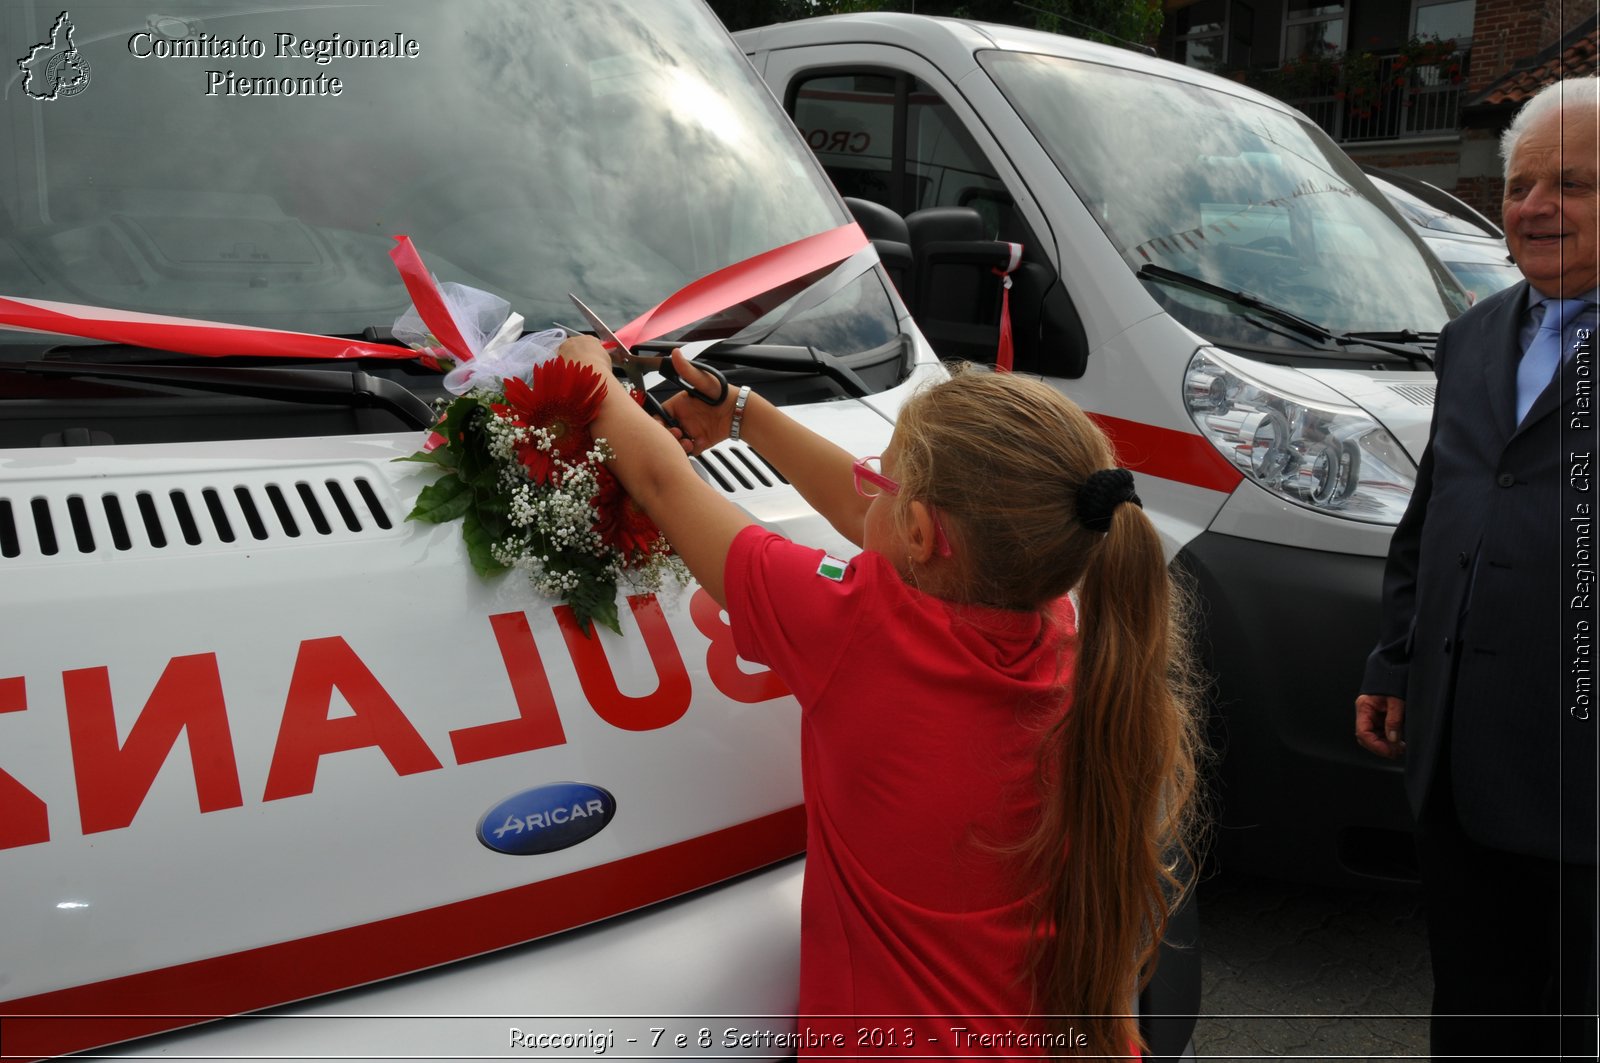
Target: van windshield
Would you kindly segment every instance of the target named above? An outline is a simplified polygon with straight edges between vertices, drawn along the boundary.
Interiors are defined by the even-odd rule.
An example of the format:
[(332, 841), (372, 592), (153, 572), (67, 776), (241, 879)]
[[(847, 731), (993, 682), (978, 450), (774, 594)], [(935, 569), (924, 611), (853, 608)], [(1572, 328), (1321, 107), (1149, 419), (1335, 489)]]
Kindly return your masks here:
[[(121, 0), (79, 0), (65, 15), (58, 0), (9, 0), (0, 11), (0, 294), (339, 336), (390, 325), (410, 302), (388, 255), (395, 234), (408, 234), (436, 277), (497, 293), (535, 329), (574, 322), (573, 291), (614, 325), (633, 318), (697, 277), (850, 219), (806, 156), (782, 113), (703, 4), (693, 0), (396, 0), (362, 5), (279, 0), (164, 0), (154, 7)], [(855, 304), (851, 322), (873, 321), (865, 335), (823, 321), (829, 350), (840, 354), (885, 342), (895, 323), (887, 294), (868, 276), (835, 298)], [(0, 359), (14, 345), (40, 343), (37, 335), (0, 330)]]
[[(979, 58), (1131, 267), (1158, 266), (1230, 290), (1246, 292), (1334, 332), (1435, 332), (1466, 305), (1466, 296), (1340, 150), (1313, 124), (1238, 96), (1159, 76), (1049, 56), (988, 51)], [(1216, 341), (1263, 342), (1259, 319), (1225, 309), (1201, 289), (1151, 281), (1154, 294), (1185, 324)]]

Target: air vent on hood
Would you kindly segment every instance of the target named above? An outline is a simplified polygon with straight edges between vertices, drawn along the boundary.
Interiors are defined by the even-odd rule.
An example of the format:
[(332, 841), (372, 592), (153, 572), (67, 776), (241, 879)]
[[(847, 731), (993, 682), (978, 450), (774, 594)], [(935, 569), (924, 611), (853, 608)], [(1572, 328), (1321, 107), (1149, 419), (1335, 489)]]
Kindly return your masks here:
[(789, 483), (769, 462), (745, 444), (732, 441), (726, 441), (699, 456), (695, 460), (707, 477), (726, 494), (736, 495), (765, 490)]
[(1428, 384), (1390, 384), (1390, 390), (1399, 396), (1417, 405), (1428, 406), (1434, 405), (1436, 394), (1436, 385)]
[(0, 560), (63, 560), (156, 555), (181, 551), (245, 549), (302, 542), (346, 540), (396, 532), (398, 506), (383, 479), (352, 470), (317, 466), (292, 470), (230, 471), (225, 474), (10, 483), (0, 487)]

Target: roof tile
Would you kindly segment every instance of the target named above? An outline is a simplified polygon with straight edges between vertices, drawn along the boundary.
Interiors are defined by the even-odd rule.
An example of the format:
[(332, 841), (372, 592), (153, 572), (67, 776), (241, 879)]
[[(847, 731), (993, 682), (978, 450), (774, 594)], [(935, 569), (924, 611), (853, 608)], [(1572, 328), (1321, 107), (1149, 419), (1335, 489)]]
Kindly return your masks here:
[(1590, 20), (1587, 29), (1580, 27), (1561, 41), (1539, 53), (1528, 67), (1512, 70), (1492, 84), (1472, 102), (1478, 105), (1521, 104), (1548, 84), (1569, 77), (1592, 76), (1597, 73), (1597, 59), (1600, 55), (1600, 17)]

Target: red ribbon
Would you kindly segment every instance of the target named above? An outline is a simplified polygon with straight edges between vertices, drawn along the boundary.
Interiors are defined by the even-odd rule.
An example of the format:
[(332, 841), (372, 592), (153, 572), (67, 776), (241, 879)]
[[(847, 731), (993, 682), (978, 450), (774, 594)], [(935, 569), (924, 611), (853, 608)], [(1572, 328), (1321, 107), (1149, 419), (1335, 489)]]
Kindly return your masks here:
[[(0, 327), (9, 327), (202, 356), (246, 356), (339, 359), (361, 358), (430, 360), (430, 356), (401, 346), (114, 309), (0, 296)], [(868, 243), (864, 234), (853, 222), (762, 253), (695, 280), (619, 330), (618, 337), (627, 345), (649, 340), (842, 261)], [(398, 235), (390, 254), (425, 325), (458, 361), (473, 357), (439, 289), (408, 237)]]
[(475, 356), (465, 339), (436, 282), (424, 265), (410, 238), (404, 234), (394, 237), (397, 245), (390, 250), (390, 256), (396, 267), (419, 315), (432, 334), (458, 362), (469, 361)]
[(651, 340), (750, 298), (842, 262), (869, 242), (857, 223), (852, 222), (750, 257), (691, 282), (650, 310), (616, 330), (617, 339), (627, 346)]
[(1010, 311), (1010, 296), (1012, 285), (1010, 274), (1020, 265), (1023, 248), (1021, 244), (1009, 242), (1010, 258), (1007, 268), (992, 271), (1002, 279), (1002, 304), (1000, 312), (999, 333), (996, 361), (997, 370), (1010, 371), (1013, 367), (1013, 335)]
[(63, 334), (138, 347), (204, 356), (238, 355), (276, 357), (413, 359), (418, 353), (407, 348), (317, 335), (47, 301), (0, 297), (0, 325), (50, 333)]

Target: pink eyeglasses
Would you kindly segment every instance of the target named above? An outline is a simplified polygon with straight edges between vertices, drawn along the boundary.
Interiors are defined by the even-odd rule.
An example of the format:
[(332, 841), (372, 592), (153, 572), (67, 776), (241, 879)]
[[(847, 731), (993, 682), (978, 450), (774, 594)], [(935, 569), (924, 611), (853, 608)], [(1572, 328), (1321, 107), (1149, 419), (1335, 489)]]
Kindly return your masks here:
[[(880, 494), (899, 495), (901, 485), (881, 471), (881, 456), (874, 455), (856, 459), (852, 466), (855, 491), (863, 497), (874, 498)], [(933, 516), (936, 538), (936, 548), (940, 557), (949, 557), (953, 555), (953, 550), (944, 531), (937, 510), (929, 504), (929, 509)]]

